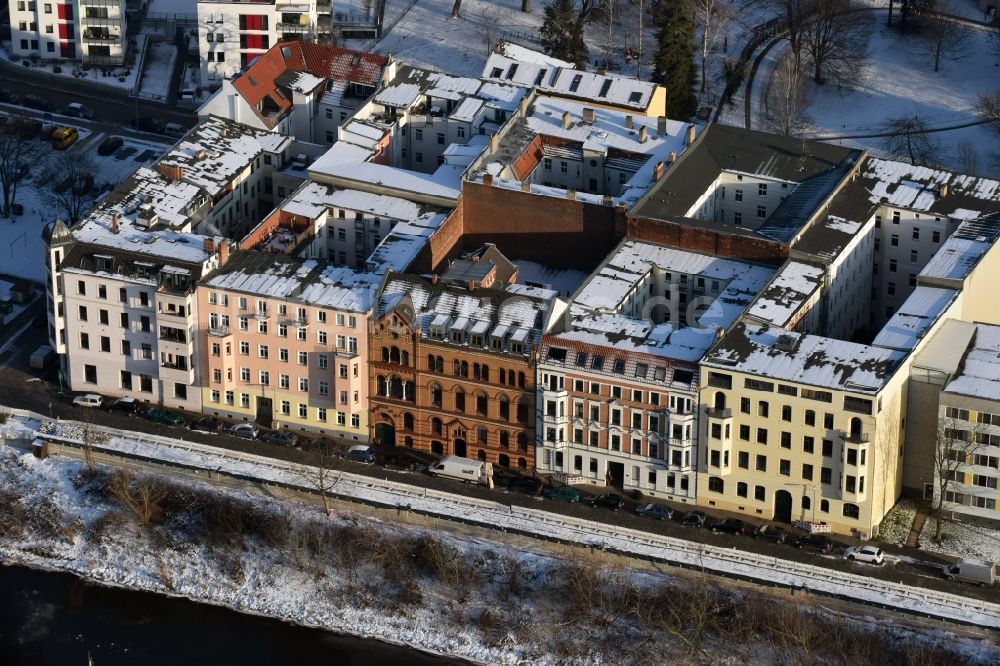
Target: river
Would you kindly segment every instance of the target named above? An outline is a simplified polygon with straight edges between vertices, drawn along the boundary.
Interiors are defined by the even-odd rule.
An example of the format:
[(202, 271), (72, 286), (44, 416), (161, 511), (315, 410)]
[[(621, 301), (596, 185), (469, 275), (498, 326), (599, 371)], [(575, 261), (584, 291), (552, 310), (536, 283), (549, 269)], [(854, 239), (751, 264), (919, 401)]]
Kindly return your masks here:
[(95, 666), (129, 665), (158, 666), (189, 666), (204, 664), (213, 666), (265, 664), (269, 666), (319, 664), (334, 666), (459, 666), (468, 662), (429, 655), (412, 649), (295, 626), (280, 621), (243, 614), (223, 608), (143, 592), (104, 587), (83, 582), (72, 574), (38, 571), (16, 566), (0, 566), (0, 664), (15, 666), (87, 666), (88, 652)]

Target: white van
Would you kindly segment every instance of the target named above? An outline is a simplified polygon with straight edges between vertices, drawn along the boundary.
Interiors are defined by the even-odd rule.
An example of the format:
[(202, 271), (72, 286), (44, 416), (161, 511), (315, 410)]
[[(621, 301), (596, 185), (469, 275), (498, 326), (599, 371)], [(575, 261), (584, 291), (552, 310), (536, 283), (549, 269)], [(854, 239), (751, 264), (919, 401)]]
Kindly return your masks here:
[(993, 563), (984, 563), (966, 560), (963, 559), (951, 565), (944, 565), (944, 575), (949, 580), (957, 580), (982, 586), (993, 585), (996, 579)]
[(178, 139), (182, 138), (186, 135), (188, 130), (178, 123), (165, 123), (162, 133), (169, 137)]
[(466, 483), (475, 483), (483, 485), (489, 485), (492, 477), (492, 463), (479, 461), (456, 456), (445, 456), (440, 460), (429, 465), (427, 471), (430, 476), (440, 476), (460, 480)]
[(72, 102), (67, 105), (63, 112), (63, 115), (79, 118), (88, 119), (94, 119), (94, 112), (84, 105), (76, 102)]

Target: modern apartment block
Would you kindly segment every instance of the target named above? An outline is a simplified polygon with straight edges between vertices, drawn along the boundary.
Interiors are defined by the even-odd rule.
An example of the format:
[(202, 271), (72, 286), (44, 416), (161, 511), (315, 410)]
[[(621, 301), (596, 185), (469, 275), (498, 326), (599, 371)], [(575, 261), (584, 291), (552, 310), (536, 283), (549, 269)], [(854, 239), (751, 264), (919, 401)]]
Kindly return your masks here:
[(200, 340), (204, 351), (200, 358), (204, 412), (237, 420), (254, 421), (262, 426), (337, 435), (366, 442), (368, 435), (367, 331), (370, 307), (378, 286), (378, 276), (311, 260), (303, 260), (267, 252), (243, 251), (201, 281), (198, 290)]
[(67, 60), (78, 60), (90, 65), (119, 65), (124, 62), (127, 45), (126, 29), (127, 25), (125, 0), (82, 0), (78, 3), (49, 2), (30, 0), (9, 0), (11, 35), (11, 54), (16, 58), (33, 58)]
[(693, 504), (697, 490), (699, 376), (698, 362), (720, 333), (734, 321), (772, 274), (771, 268), (626, 239), (574, 294), (566, 318), (565, 331), (544, 336), (539, 359), (537, 466), (541, 471)]
[(535, 358), (542, 334), (558, 323), (561, 303), (555, 291), (506, 282), (513, 274), (497, 277), (499, 263), (486, 259), (459, 265), (460, 280), (446, 274), (428, 279), (391, 273), (386, 276), (370, 335), (370, 388), (373, 438), (380, 444), (411, 447), (436, 454), (450, 454), (528, 470), (534, 469), (535, 415)]

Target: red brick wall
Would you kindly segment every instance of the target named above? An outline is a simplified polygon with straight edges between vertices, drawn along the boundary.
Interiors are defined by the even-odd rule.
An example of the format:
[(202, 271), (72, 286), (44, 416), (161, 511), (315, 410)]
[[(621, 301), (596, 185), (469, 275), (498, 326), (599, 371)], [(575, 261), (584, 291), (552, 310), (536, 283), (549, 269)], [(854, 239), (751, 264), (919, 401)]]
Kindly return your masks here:
[(627, 221), (628, 237), (697, 252), (779, 266), (788, 256), (788, 246), (777, 242), (682, 225), (660, 220), (655, 220), (630, 216)]
[(596, 267), (625, 234), (625, 214), (611, 207), (562, 198), (545, 196), (469, 182), (463, 185), (464, 229), (463, 247), (469, 251), (489, 242), (494, 243), (507, 257), (535, 261), (554, 268), (570, 268), (589, 271)]
[(456, 207), (440, 226), (430, 237), (415, 258), (407, 268), (407, 273), (428, 273), (434, 271), (440, 272), (447, 264), (448, 260), (457, 257), (462, 248), (464, 197), (460, 197)]

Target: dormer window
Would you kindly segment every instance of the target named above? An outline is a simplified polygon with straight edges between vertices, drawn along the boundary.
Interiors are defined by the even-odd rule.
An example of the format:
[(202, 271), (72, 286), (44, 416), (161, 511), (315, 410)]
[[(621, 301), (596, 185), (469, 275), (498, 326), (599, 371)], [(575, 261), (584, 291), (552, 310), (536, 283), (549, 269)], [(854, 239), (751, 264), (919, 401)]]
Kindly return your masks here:
[(594, 355), (592, 359), (592, 363), (591, 365), (592, 369), (597, 370), (603, 370), (604, 357), (600, 355)]
[(463, 335), (462, 331), (456, 330), (452, 330), (451, 335), (451, 341), (457, 343), (463, 343)]
[(622, 359), (615, 359), (613, 365), (613, 372), (619, 374), (623, 374), (625, 369), (625, 361)]
[(635, 104), (640, 102), (642, 95), (641, 91), (634, 91), (630, 93), (629, 99), (629, 103)]
[(493, 336), (491, 340), (491, 348), (496, 351), (502, 350), (503, 345), (503, 341), (502, 337), (497, 336)]
[(583, 78), (582, 74), (576, 74), (573, 79), (570, 85), (569, 90), (571, 92), (576, 92)]
[(475, 346), (482, 347), (483, 345), (483, 335), (472, 335), (470, 343)]
[(496, 67), (494, 67), (491, 72), (491, 74), (490, 78), (501, 78), (503, 73), (503, 72), (502, 68)]
[(519, 354), (523, 353), (523, 344), (519, 342), (510, 342), (510, 352), (513, 353)]
[(576, 358), (576, 366), (581, 367), (586, 367), (587, 355), (585, 352), (578, 352)]

